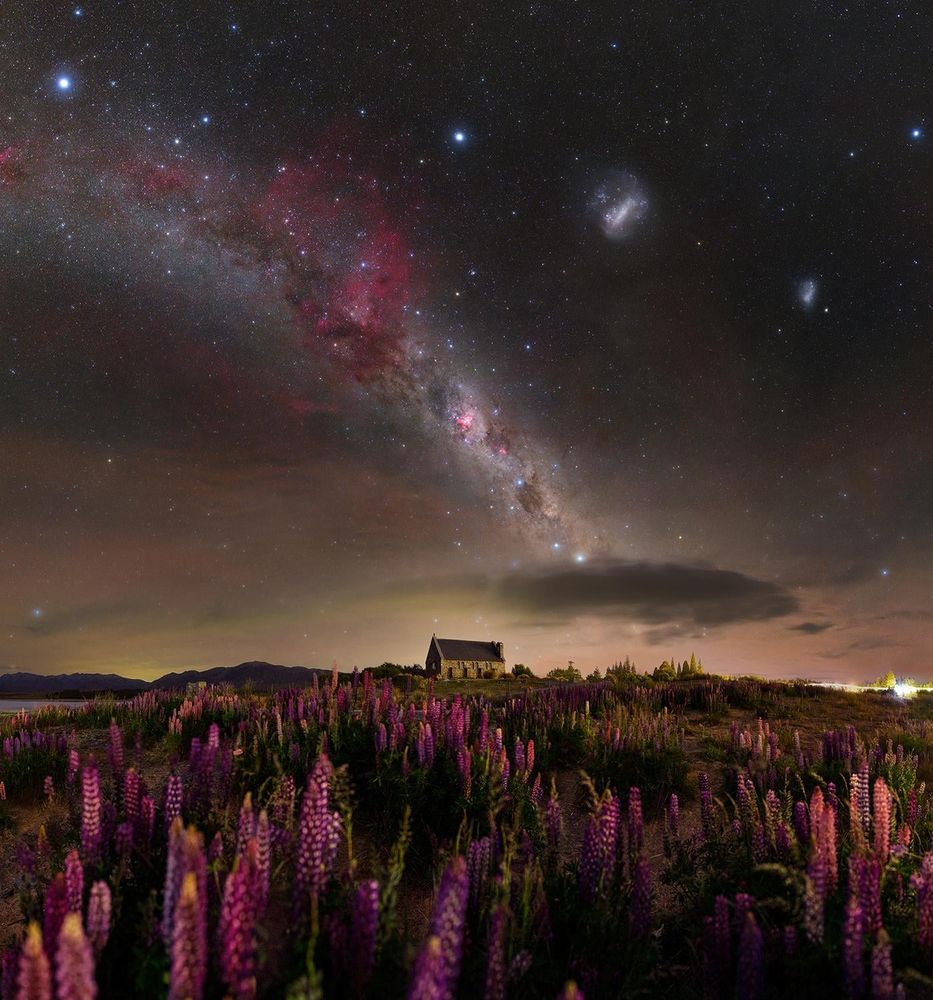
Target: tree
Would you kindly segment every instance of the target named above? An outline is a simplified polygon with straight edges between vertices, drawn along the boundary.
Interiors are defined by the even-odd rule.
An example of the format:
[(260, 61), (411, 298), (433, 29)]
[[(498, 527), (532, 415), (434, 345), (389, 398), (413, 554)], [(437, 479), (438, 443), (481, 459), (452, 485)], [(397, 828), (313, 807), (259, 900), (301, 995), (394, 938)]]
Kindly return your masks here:
[(553, 680), (575, 683), (582, 681), (582, 676), (580, 672), (574, 665), (573, 661), (569, 660), (566, 668), (556, 668), (548, 672), (547, 678)]
[(602, 681), (602, 676), (600, 671), (597, 666), (586, 678), (587, 682), (592, 683), (597, 683)]
[(675, 680), (677, 675), (674, 665), (671, 661), (665, 660), (654, 670), (653, 674), (654, 680), (665, 682)]
[(534, 675), (532, 671), (525, 665), (521, 663), (517, 663), (513, 665), (512, 671), (512, 675), (517, 678), (522, 677), (533, 677)]
[(881, 676), (876, 683), (877, 687), (892, 688), (896, 685), (897, 681), (895, 674), (891, 671), (888, 671), (885, 675)]

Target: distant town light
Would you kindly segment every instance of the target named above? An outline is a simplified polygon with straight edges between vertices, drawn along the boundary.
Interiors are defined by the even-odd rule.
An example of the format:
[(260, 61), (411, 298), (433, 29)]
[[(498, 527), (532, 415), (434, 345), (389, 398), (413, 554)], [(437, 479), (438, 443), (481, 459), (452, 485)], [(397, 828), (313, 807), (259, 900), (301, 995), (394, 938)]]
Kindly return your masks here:
[(908, 698), (913, 696), (916, 692), (916, 688), (911, 684), (904, 682), (899, 682), (894, 685), (893, 690), (895, 695), (900, 698)]

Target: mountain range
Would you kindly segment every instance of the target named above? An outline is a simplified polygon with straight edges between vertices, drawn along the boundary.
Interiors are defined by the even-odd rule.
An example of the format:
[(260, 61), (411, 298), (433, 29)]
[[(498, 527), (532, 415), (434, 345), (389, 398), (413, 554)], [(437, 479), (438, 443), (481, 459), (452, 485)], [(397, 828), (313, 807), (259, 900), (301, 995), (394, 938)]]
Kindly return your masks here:
[(111, 692), (127, 692), (153, 689), (160, 690), (183, 687), (190, 683), (205, 682), (209, 684), (227, 683), (237, 687), (247, 686), (266, 687), (301, 686), (311, 684), (314, 675), (328, 676), (330, 671), (298, 666), (282, 666), (259, 661), (250, 661), (234, 666), (168, 673), (151, 682), (128, 678), (113, 673), (78, 673), (47, 675), (24, 672), (0, 673), (0, 695), (50, 695), (68, 693)]

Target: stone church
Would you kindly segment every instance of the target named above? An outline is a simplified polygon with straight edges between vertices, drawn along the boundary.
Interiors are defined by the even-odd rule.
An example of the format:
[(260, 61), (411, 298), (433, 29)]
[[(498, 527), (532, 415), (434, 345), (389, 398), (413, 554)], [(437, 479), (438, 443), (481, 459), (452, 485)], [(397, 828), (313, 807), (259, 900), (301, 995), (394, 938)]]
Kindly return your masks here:
[(425, 663), (427, 675), (442, 680), (472, 678), (502, 677), (505, 672), (505, 663), (503, 655), (503, 643), (496, 642), (438, 638), (435, 634), (431, 641)]

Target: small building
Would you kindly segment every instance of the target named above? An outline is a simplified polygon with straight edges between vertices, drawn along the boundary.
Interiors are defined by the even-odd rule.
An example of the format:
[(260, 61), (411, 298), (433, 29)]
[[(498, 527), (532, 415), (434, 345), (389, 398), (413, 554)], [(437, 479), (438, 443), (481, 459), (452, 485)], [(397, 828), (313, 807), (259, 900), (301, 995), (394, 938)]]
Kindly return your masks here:
[(503, 643), (496, 642), (438, 638), (434, 634), (430, 644), (425, 663), (427, 676), (445, 680), (471, 678), (497, 678), (505, 675), (505, 663), (503, 655)]

